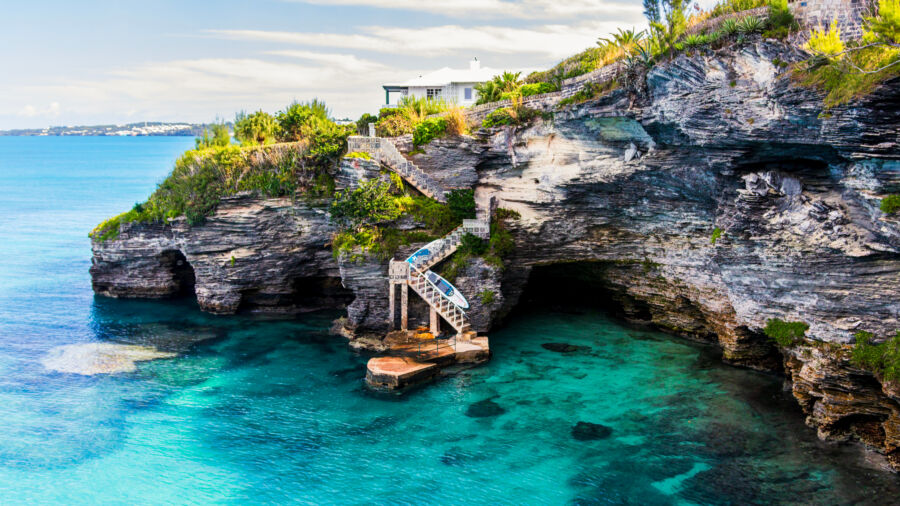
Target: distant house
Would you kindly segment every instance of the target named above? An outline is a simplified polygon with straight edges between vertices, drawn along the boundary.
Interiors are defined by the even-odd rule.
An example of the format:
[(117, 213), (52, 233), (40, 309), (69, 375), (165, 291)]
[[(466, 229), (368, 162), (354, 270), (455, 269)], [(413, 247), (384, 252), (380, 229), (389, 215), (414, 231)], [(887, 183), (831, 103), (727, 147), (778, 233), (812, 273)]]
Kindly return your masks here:
[(441, 98), (447, 101), (463, 106), (473, 105), (477, 99), (477, 91), (474, 89), (475, 85), (488, 81), (500, 71), (482, 66), (476, 57), (470, 63), (468, 69), (454, 69), (447, 67), (425, 75), (421, 75), (408, 81), (397, 84), (384, 84), (385, 96), (385, 103), (382, 107), (396, 105), (402, 97), (409, 96), (432, 98)]

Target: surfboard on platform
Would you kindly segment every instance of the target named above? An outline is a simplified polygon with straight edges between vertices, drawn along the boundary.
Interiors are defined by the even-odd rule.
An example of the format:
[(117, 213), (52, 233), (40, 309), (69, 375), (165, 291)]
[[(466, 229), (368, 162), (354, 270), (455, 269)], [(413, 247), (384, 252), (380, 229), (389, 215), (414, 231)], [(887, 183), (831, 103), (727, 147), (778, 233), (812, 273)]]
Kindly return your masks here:
[(443, 243), (443, 239), (438, 239), (427, 244), (413, 253), (406, 261), (412, 265), (420, 263), (438, 251)]
[(441, 295), (462, 309), (469, 309), (469, 304), (459, 291), (449, 282), (439, 275), (430, 270), (425, 273), (425, 278)]

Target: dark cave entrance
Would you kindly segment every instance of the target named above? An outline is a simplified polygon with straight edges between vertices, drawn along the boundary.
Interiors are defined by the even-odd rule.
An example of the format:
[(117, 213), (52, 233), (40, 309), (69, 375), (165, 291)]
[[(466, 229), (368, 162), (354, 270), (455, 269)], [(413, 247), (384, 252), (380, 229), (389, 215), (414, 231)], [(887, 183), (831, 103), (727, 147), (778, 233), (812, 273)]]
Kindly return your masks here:
[(299, 313), (330, 309), (344, 309), (354, 300), (355, 296), (353, 291), (344, 287), (340, 277), (330, 276), (305, 276), (295, 278), (289, 283), (290, 291), (285, 293), (273, 293), (258, 289), (246, 289), (241, 292), (241, 302), (238, 312), (289, 313)]
[(172, 274), (172, 288), (171, 295), (174, 297), (194, 297), (196, 280), (194, 270), (182, 252), (177, 250), (167, 250), (160, 254), (160, 261), (164, 269)]
[[(648, 328), (675, 335), (697, 342), (715, 345), (725, 351), (716, 331), (716, 323), (710, 320), (702, 307), (684, 294), (682, 289), (672, 282), (661, 277), (654, 270), (658, 267), (650, 261), (579, 261), (533, 266), (514, 314), (524, 314), (539, 311), (579, 314), (589, 310), (599, 310), (622, 321), (627, 325)], [(737, 327), (728, 341), (730, 356), (724, 360), (733, 365), (777, 373), (783, 371), (781, 354), (768, 337), (745, 327)]]
[(610, 271), (616, 268), (615, 262), (591, 261), (581, 261), (533, 266), (516, 309), (517, 312), (529, 312), (539, 308), (559, 312), (580, 312), (587, 309), (599, 310), (634, 324), (651, 324), (652, 314), (647, 304), (628, 295), (623, 288), (612, 285), (609, 279)]

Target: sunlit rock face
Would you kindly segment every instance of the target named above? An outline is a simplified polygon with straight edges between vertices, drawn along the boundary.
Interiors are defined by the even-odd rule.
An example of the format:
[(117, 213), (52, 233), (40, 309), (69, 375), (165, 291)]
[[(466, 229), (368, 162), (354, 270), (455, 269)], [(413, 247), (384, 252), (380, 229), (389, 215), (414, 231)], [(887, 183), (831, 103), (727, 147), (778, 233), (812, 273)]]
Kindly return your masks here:
[[(520, 218), (506, 221), (517, 246), (501, 268), (476, 260), (461, 271), (455, 283), (470, 301), (472, 326), (484, 333), (497, 325), (519, 302), (544, 292), (556, 304), (603, 304), (627, 318), (721, 346), (724, 360), (740, 365), (786, 373), (809, 422), (825, 438), (862, 440), (900, 464), (896, 390), (849, 364), (849, 344), (860, 329), (885, 338), (900, 329), (900, 218), (879, 212), (880, 198), (900, 191), (900, 82), (887, 83), (860, 101), (824, 112), (820, 93), (794, 85), (781, 62), (797, 62), (805, 56), (775, 42), (759, 42), (719, 51), (683, 55), (649, 70), (645, 87), (637, 94), (621, 89), (599, 99), (555, 110), (525, 126), (481, 130), (470, 136), (437, 140), (411, 158), (447, 188), (474, 187), (478, 204), (518, 211)], [(115, 296), (166, 296), (191, 288), (204, 310), (231, 313), (243, 308), (269, 312), (349, 304), (347, 318), (339, 325), (347, 336), (371, 339), (387, 330), (387, 262), (334, 259), (328, 245), (333, 230), (324, 208), (286, 199), (261, 200), (244, 197), (226, 202), (206, 224), (199, 227), (136, 225), (125, 229), (118, 240), (94, 244), (93, 281), (98, 293)], [(770, 317), (809, 323), (808, 338), (821, 345), (807, 351), (778, 349), (761, 331)], [(371, 163), (344, 161), (337, 179), (345, 188), (379, 172)], [(427, 308), (411, 294), (411, 325), (427, 321)], [(193, 271), (176, 268), (182, 258), (170, 251), (180, 252)], [(410, 254), (418, 245), (410, 245), (397, 255)]]

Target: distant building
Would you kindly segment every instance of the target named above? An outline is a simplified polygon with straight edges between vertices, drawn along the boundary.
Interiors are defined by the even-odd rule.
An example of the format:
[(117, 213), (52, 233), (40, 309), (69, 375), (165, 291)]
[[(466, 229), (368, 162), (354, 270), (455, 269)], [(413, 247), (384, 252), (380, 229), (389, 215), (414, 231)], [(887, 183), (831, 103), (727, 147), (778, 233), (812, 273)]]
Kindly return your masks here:
[(473, 105), (477, 99), (477, 91), (474, 89), (475, 85), (488, 81), (495, 75), (500, 74), (498, 70), (481, 66), (476, 57), (470, 63), (468, 69), (454, 69), (447, 67), (425, 75), (421, 75), (408, 81), (397, 84), (384, 84), (385, 96), (385, 103), (381, 106), (395, 106), (402, 97), (408, 96), (432, 98), (441, 98), (447, 101), (463, 106)]

